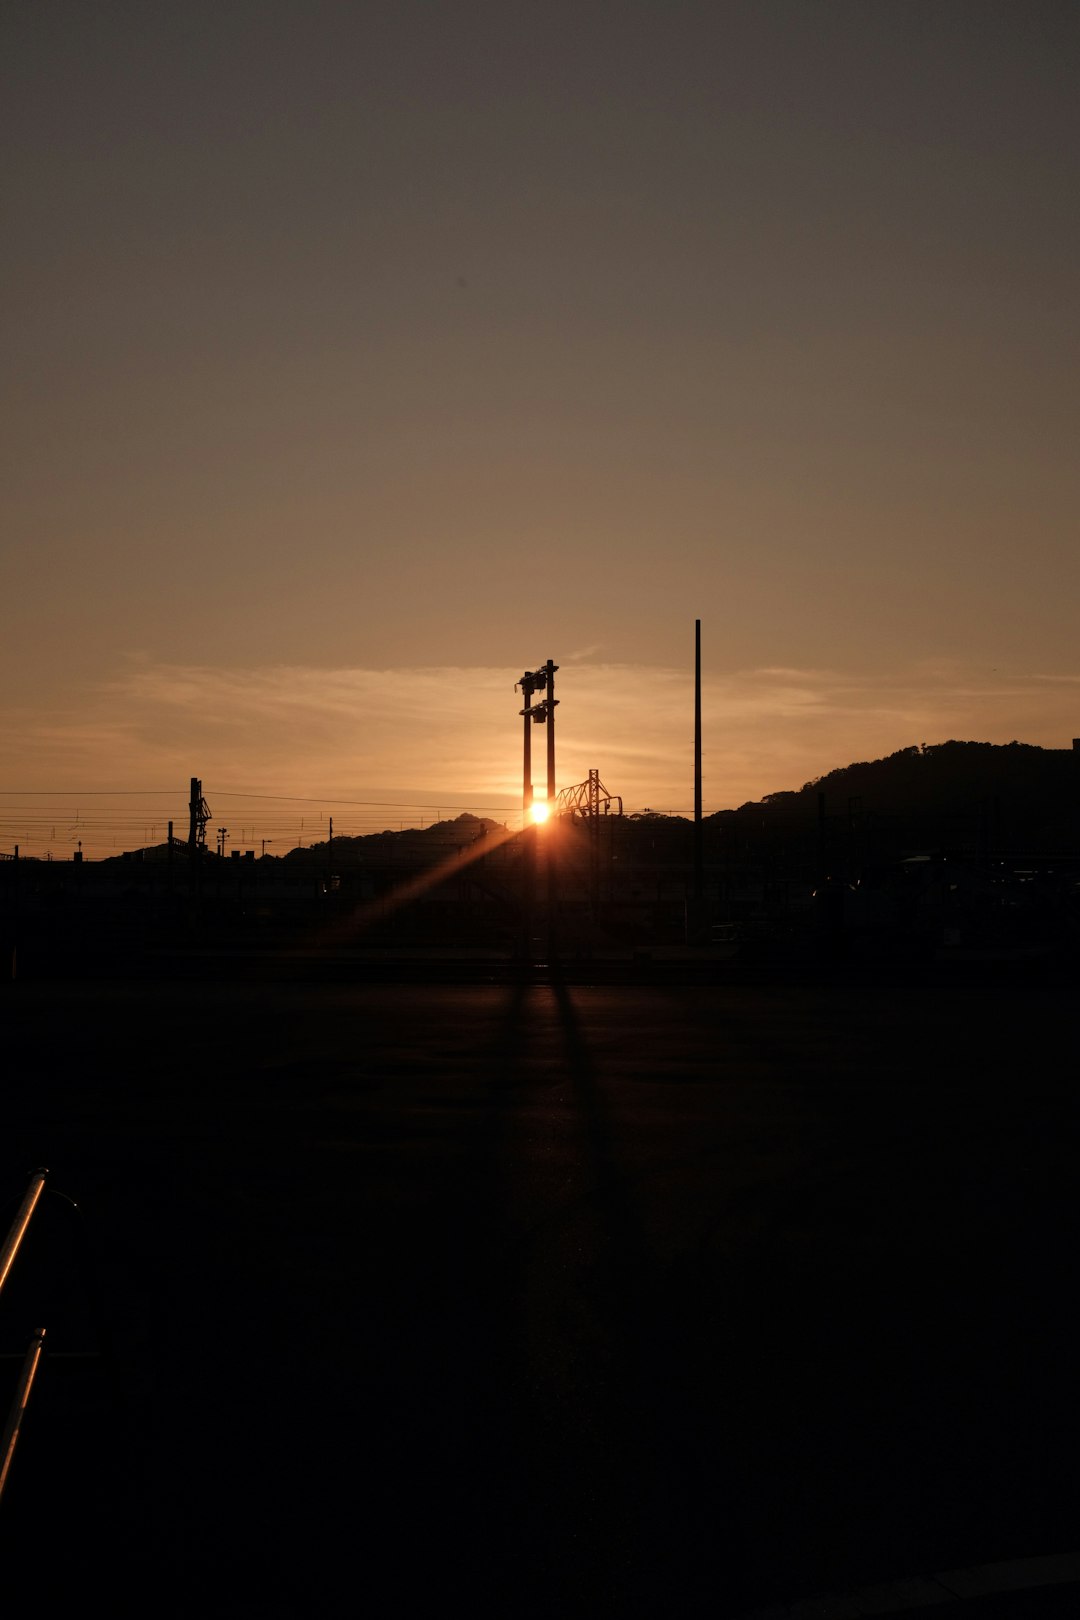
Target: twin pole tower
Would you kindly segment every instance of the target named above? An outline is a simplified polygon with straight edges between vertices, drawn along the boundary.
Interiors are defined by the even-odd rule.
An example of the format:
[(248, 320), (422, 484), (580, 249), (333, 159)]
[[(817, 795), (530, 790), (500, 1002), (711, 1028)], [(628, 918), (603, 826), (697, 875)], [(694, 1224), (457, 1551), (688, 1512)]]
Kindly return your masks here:
[[(534, 793), (532, 777), (531, 725), (536, 724), (547, 724), (546, 742), (547, 784), (546, 798), (548, 813), (554, 815), (556, 794), (555, 759), (555, 709), (558, 702), (554, 694), (554, 676), (559, 667), (550, 659), (534, 671), (525, 671), (514, 690), (520, 689), (524, 698), (524, 708), (519, 712), (524, 722), (523, 749), (523, 816), (527, 824), (534, 802)], [(546, 694), (536, 704), (532, 700), (536, 693)]]

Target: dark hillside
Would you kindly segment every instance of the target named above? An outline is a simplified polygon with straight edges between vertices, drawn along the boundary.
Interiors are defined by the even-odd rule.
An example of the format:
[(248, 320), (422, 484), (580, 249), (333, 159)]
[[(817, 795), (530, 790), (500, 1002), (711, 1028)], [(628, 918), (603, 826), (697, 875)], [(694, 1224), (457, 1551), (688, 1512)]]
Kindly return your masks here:
[[(506, 830), (500, 823), (465, 812), (453, 819), (436, 822), (425, 828), (413, 828), (356, 836), (334, 836), (333, 855), (335, 865), (368, 862), (383, 864), (424, 863), (441, 857), (449, 849), (461, 849), (494, 834), (505, 834)], [(290, 863), (326, 863), (330, 853), (329, 842), (323, 841), (289, 851), (283, 858)]]
[(1080, 851), (1080, 751), (1045, 749), (1015, 742), (1006, 745), (952, 741), (936, 745), (912, 746), (879, 760), (856, 762), (808, 782), (799, 791), (777, 793), (708, 819), (737, 840), (767, 841), (809, 838), (818, 831), (823, 810), (827, 829), (834, 834), (840, 824), (863, 837), (871, 837), (882, 856), (917, 848), (948, 849), (971, 855), (1022, 850), (1035, 854), (1065, 854)]

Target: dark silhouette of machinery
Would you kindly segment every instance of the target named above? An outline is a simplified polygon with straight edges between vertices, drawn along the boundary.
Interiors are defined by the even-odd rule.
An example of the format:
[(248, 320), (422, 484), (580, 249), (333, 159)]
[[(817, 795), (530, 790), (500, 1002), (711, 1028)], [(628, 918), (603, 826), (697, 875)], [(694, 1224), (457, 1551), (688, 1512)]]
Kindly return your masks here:
[(619, 816), (623, 815), (623, 802), (621, 796), (612, 795), (601, 782), (597, 770), (590, 770), (586, 781), (563, 789), (557, 794), (556, 813), (560, 816), (568, 816), (584, 821), (592, 821), (603, 815), (615, 814)]

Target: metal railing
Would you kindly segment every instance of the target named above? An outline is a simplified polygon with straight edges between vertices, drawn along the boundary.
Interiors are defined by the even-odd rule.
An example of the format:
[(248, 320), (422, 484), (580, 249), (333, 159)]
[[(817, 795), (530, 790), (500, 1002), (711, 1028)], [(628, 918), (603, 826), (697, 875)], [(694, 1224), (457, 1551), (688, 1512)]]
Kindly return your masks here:
[[(0, 1443), (0, 1499), (7, 1482), (19, 1434), (42, 1353), (46, 1331), (43, 1326), (34, 1331), (23, 1362), (14, 1398)], [(39, 1167), (32, 1178), (0, 1252), (0, 1293), (5, 1284), (45, 1187), (47, 1170)]]

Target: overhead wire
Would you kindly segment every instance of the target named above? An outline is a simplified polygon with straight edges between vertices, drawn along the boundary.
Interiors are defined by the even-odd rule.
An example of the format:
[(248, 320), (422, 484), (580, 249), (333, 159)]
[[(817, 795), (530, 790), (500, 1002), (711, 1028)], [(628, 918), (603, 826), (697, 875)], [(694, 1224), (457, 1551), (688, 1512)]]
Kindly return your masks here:
[[(77, 845), (90, 855), (118, 852), (123, 846), (152, 846), (166, 839), (168, 817), (163, 806), (138, 809), (129, 801), (170, 798), (177, 807), (173, 822), (186, 833), (187, 797), (182, 790), (101, 788), (55, 789), (0, 788), (0, 842), (35, 851), (47, 850), (70, 851)], [(276, 854), (328, 839), (329, 811), (341, 812), (332, 815), (336, 839), (428, 827), (433, 811), (441, 820), (446, 812), (497, 815), (520, 814), (520, 807), (504, 803), (465, 803), (457, 799), (353, 799), (218, 788), (206, 783), (209, 798), (228, 801), (230, 820), (234, 814), (242, 824), (230, 836), (231, 847), (258, 848), (274, 845)], [(293, 812), (291, 806), (319, 806), (318, 814)], [(384, 811), (403, 812), (388, 828)], [(222, 816), (214, 816), (211, 825), (222, 826)], [(44, 804), (45, 800), (67, 800), (67, 804)]]

